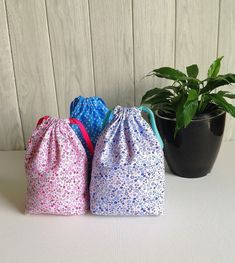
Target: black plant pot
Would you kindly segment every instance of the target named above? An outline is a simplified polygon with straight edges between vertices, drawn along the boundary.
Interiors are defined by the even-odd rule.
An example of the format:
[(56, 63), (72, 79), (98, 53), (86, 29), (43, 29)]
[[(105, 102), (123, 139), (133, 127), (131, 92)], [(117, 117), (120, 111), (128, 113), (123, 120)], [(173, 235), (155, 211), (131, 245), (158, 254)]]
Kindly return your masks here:
[(213, 166), (220, 148), (224, 130), (226, 114), (226, 112), (217, 109), (210, 113), (203, 114), (196, 116), (188, 126), (180, 131), (174, 139), (175, 119), (166, 117), (162, 112), (156, 112), (156, 122), (164, 143), (164, 152), (167, 163), (172, 172), (177, 175), (182, 177), (193, 178), (201, 177), (207, 175), (211, 170)]

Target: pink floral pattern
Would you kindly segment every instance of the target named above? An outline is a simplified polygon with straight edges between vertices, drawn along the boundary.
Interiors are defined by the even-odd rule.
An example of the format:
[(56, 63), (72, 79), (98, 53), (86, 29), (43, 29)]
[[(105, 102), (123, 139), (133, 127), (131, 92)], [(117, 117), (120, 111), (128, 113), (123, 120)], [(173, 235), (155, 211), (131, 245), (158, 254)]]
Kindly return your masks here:
[(43, 121), (34, 131), (28, 142), (25, 159), (25, 163), (27, 182), (26, 212), (32, 214), (45, 214), (68, 215), (78, 215), (87, 212), (89, 199), (88, 197), (87, 174), (88, 162), (85, 150), (77, 136), (69, 125), (69, 121), (50, 117)]

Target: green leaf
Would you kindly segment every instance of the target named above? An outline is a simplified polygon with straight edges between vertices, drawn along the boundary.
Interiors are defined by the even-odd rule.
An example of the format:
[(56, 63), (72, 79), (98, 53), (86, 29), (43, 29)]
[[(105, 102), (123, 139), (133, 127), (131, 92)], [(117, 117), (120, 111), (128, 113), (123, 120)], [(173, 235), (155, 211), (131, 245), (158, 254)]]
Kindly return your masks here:
[(208, 77), (216, 77), (218, 74), (220, 69), (221, 63), (222, 58), (223, 60), (223, 56), (222, 56), (218, 58), (211, 64), (211, 65), (208, 70)]
[(182, 93), (172, 98), (171, 101), (172, 106), (176, 108), (180, 103), (182, 101), (182, 97), (183, 97), (187, 96), (185, 94), (187, 93), (183, 92), (185, 93)]
[(199, 91), (199, 86), (201, 83), (201, 81), (195, 78), (190, 77), (188, 78), (187, 79), (187, 87), (192, 88), (190, 89), (194, 89), (198, 91)]
[(154, 88), (146, 92), (144, 96), (142, 98), (142, 103), (146, 101), (146, 100), (154, 95), (155, 95), (161, 92), (163, 90), (157, 87)]
[(170, 91), (166, 90), (162, 90), (162, 91), (151, 97), (147, 99), (145, 99), (143, 103), (148, 104), (156, 104), (162, 102), (167, 102), (173, 95)]
[(219, 92), (215, 93), (212, 94), (218, 94), (219, 96), (223, 96), (228, 93), (230, 93), (228, 91), (224, 91), (220, 90)]
[(226, 97), (232, 99), (234, 99), (235, 98), (235, 94), (233, 94), (228, 91), (219, 91), (218, 93), (214, 93), (220, 95), (218, 96)]
[(178, 70), (168, 67), (161, 67), (163, 68), (156, 69), (152, 71), (151, 75), (154, 75), (160, 78), (163, 78), (173, 80), (178, 80), (184, 82), (186, 81), (187, 76), (182, 72)]
[(201, 97), (201, 99), (200, 99), (197, 111), (197, 113), (203, 113), (207, 107), (209, 102), (211, 101), (211, 98), (208, 97), (207, 94), (202, 94)]
[(217, 93), (223, 92), (222, 96), (223, 94), (223, 98), (224, 97), (232, 99), (235, 99), (235, 94), (233, 94), (228, 91), (220, 91)]
[(171, 85), (172, 86), (167, 86), (161, 89), (171, 90), (175, 92), (175, 93), (179, 92), (179, 88), (181, 88), (179, 86), (175, 86)]
[(160, 110), (168, 114), (173, 115), (175, 114), (175, 110), (172, 106), (171, 103), (167, 102), (163, 102), (165, 103), (159, 103), (151, 107), (151, 108), (153, 111), (154, 113), (156, 110)]
[(199, 71), (198, 66), (196, 64), (192, 64), (194, 65), (191, 65), (187, 67), (186, 68), (187, 74), (188, 76), (193, 78), (197, 78)]
[(235, 94), (226, 94), (223, 96), (231, 99), (235, 99)]
[(235, 74), (229, 73), (225, 75), (220, 75), (215, 78), (209, 78), (203, 81), (207, 81), (207, 83), (205, 87), (201, 90), (201, 94), (204, 93), (210, 92), (211, 91), (218, 87), (226, 85), (233, 83), (235, 83)]
[[(143, 103), (148, 99), (155, 95), (159, 94), (160, 93), (164, 93), (164, 90), (172, 90), (176, 91), (177, 88), (173, 86), (166, 86), (168, 87), (160, 88), (157, 87), (146, 92), (144, 96), (142, 98), (142, 102), (140, 103)], [(172, 93), (167, 93), (170, 95), (168, 96), (172, 95)]]
[(225, 111), (229, 113), (234, 117), (235, 117), (235, 106), (234, 106), (226, 101), (223, 97), (222, 95), (218, 94), (207, 94), (208, 97), (211, 98), (212, 101)]
[(176, 123), (175, 136), (179, 130), (186, 127), (189, 124), (196, 113), (198, 105), (198, 93), (195, 91), (197, 90), (190, 90), (186, 98), (182, 98), (182, 99), (176, 112)]

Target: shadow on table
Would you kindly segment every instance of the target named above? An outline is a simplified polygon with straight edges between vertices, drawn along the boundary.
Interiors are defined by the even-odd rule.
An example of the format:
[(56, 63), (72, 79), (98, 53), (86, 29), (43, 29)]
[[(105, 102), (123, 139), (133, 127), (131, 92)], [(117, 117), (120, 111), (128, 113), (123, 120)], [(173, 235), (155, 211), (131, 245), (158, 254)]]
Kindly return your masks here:
[(175, 176), (171, 170), (170, 169), (166, 161), (166, 159), (164, 163), (165, 165), (165, 173), (169, 176)]
[(0, 178), (0, 196), (1, 200), (3, 198), (9, 203), (16, 209), (20, 212), (23, 213), (24, 213), (24, 209), (25, 201), (26, 190), (25, 183), (21, 181), (17, 180), (9, 179), (10, 180)]

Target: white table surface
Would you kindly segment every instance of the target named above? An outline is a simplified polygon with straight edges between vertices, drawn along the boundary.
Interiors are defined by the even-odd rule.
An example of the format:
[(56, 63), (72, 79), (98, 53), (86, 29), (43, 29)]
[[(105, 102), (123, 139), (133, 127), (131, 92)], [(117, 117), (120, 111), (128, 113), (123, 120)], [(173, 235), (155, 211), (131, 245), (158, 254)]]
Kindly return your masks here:
[(234, 155), (235, 143), (224, 143), (222, 147), (212, 173), (205, 177), (196, 179), (185, 179), (170, 174), (166, 174), (166, 204), (165, 215), (158, 217), (102, 217), (89, 215), (79, 216), (41, 216), (23, 215), (26, 186), (23, 162), (24, 152), (0, 152), (0, 263), (43, 263), (47, 262), (86, 263), (100, 262), (105, 263), (127, 262), (132, 263), (147, 263), (151, 262), (158, 263), (192, 263), (235, 263), (235, 159)]

